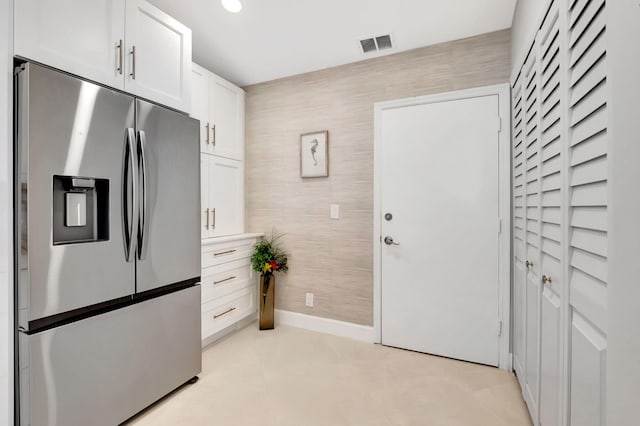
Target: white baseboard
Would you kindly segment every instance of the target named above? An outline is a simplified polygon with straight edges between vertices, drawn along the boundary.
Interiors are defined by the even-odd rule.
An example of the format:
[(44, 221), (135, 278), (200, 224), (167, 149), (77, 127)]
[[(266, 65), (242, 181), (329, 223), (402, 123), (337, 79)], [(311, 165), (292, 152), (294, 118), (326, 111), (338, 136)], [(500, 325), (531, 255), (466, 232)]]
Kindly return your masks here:
[(374, 336), (373, 327), (319, 317), (293, 312), (275, 309), (275, 320), (276, 324), (281, 324), (304, 329), (352, 339), (369, 343), (374, 343)]

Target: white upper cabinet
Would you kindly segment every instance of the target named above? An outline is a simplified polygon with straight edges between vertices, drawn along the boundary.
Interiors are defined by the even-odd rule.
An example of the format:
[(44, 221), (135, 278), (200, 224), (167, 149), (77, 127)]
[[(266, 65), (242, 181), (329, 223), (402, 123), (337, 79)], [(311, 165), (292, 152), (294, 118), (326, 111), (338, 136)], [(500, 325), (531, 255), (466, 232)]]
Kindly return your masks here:
[(189, 112), (191, 107), (190, 95), (191, 75), (191, 31), (177, 21), (143, 0), (20, 0), (15, 2), (15, 55), (41, 63), (117, 89), (123, 90), (181, 111)]
[(192, 95), (191, 116), (201, 121), (201, 152), (241, 161), (244, 159), (244, 124), (245, 92), (240, 88), (210, 72), (197, 64), (193, 64), (192, 71)]
[(15, 54), (119, 89), (124, 89), (123, 72), (120, 67), (124, 46), (125, 19), (125, 0), (20, 0), (15, 2)]
[(211, 120), (209, 112), (209, 92), (210, 72), (194, 63), (192, 67), (192, 77), (191, 116), (200, 121), (200, 150), (205, 153), (209, 152), (210, 140), (210, 134)]
[(245, 94), (243, 90), (220, 78), (214, 75), (210, 86), (211, 90), (210, 105), (212, 116), (212, 136), (211, 145), (213, 154), (233, 159), (242, 160), (244, 155), (243, 146), (244, 148), (244, 116)]
[(183, 111), (190, 111), (192, 38), (191, 30), (157, 8), (142, 0), (127, 0), (126, 27), (126, 45), (127, 67), (125, 79), (125, 90), (137, 95)]

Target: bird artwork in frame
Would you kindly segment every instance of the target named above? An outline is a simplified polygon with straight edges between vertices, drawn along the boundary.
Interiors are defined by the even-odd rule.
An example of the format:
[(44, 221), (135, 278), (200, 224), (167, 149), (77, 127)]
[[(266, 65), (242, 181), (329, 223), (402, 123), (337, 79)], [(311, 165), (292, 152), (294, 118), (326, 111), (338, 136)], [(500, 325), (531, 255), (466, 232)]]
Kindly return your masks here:
[(328, 131), (319, 131), (303, 134), (301, 135), (300, 142), (300, 156), (301, 178), (328, 177)]

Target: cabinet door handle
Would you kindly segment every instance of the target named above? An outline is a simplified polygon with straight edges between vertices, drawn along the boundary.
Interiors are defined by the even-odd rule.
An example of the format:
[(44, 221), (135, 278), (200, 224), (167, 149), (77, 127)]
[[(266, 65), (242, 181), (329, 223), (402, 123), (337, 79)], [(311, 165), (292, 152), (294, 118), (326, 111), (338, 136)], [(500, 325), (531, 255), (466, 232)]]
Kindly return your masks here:
[(237, 309), (234, 307), (233, 307), (219, 314), (213, 316), (213, 318), (214, 320), (227, 314)]
[(543, 275), (542, 278), (542, 283), (546, 285), (552, 283), (552, 278), (545, 275)]
[(208, 145), (210, 143), (209, 134), (210, 125), (208, 122), (206, 125), (206, 144)]
[(212, 143), (215, 148), (216, 144), (216, 126), (215, 123), (212, 127), (212, 131), (213, 135), (212, 139)]
[(212, 210), (212, 229), (214, 229), (215, 231), (216, 225), (216, 210), (214, 207)]
[(217, 285), (222, 283), (236, 279), (236, 276), (230, 276), (228, 278), (216, 281), (213, 282), (213, 285)]
[(208, 207), (205, 211), (206, 215), (206, 223), (205, 227), (208, 231), (209, 229), (209, 209)]
[(132, 56), (132, 70), (130, 74), (131, 78), (135, 80), (136, 76), (136, 50), (135, 46), (136, 45), (132, 46), (130, 53)]
[(122, 39), (120, 39), (116, 46), (116, 47), (118, 51), (118, 63), (117, 70), (118, 74), (122, 75), (123, 73), (123, 43)]
[(236, 252), (236, 249), (231, 249), (233, 250), (229, 250), (221, 252), (214, 253), (214, 257), (223, 255), (230, 254)]

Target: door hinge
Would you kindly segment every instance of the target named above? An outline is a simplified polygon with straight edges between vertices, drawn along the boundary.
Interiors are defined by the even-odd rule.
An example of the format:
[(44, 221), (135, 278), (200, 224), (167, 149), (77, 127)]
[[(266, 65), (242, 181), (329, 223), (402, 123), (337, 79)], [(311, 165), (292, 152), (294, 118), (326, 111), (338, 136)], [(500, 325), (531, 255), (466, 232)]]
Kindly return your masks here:
[(503, 325), (502, 321), (498, 321), (498, 336), (499, 338), (502, 334), (502, 329)]

